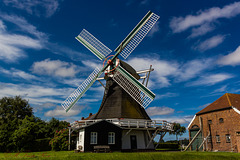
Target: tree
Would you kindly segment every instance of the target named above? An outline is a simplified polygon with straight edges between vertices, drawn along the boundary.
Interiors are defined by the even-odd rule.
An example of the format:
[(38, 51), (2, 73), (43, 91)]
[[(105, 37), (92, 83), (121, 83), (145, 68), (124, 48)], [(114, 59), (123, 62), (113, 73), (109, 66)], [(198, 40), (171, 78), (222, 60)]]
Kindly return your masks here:
[[(67, 129), (69, 122), (64, 121), (60, 121), (54, 118), (53, 118), (48, 122), (46, 122), (37, 117), (34, 116), (32, 109), (26, 100), (22, 99), (19, 95), (15, 97), (3, 97), (0, 101), (0, 152), (13, 151), (17, 151), (36, 150), (33, 145), (38, 146), (38, 152), (41, 148), (45, 149), (49, 147), (41, 147), (47, 143), (49, 143), (50, 139), (54, 137), (55, 131), (63, 129)], [(64, 140), (60, 139), (62, 140), (58, 140), (58, 145), (62, 151), (66, 145), (65, 138)]]
[(63, 129), (67, 129), (70, 124), (69, 122), (64, 121), (60, 121), (55, 118), (53, 118), (47, 123), (48, 133), (48, 137), (49, 137), (53, 138), (55, 134), (56, 131)]
[(19, 126), (21, 121), (27, 116), (31, 117), (33, 114), (32, 109), (26, 100), (23, 99), (19, 96), (15, 96), (17, 97), (4, 97), (1, 99), (0, 100), (0, 151), (10, 151), (15, 149), (16, 148), (13, 142), (13, 138), (12, 136), (15, 131), (16, 130), (17, 130)]
[(185, 127), (180, 125), (179, 123), (174, 123), (173, 126), (173, 131), (169, 132), (170, 135), (176, 135), (176, 139), (178, 142), (178, 135), (181, 135), (179, 136), (184, 135), (182, 134), (186, 132), (186, 128)]
[(13, 142), (16, 147), (17, 151), (21, 151), (30, 150), (32, 146), (31, 145), (34, 140), (35, 140), (36, 136), (36, 131), (39, 129), (36, 123), (35, 122), (35, 117), (33, 116), (30, 117), (26, 116), (21, 122), (21, 123), (18, 128), (18, 129), (13, 132), (12, 137)]

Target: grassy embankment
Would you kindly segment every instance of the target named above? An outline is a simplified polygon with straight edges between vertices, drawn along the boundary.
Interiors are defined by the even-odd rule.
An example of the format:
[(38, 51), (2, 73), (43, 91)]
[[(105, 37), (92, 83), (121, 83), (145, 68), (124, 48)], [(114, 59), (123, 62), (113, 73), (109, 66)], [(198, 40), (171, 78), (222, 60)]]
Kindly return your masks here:
[(163, 152), (146, 152), (124, 153), (119, 152), (107, 153), (75, 153), (72, 151), (64, 151), (58, 152), (48, 151), (46, 152), (40, 152), (18, 153), (0, 153), (0, 159), (12, 160), (10, 159), (19, 160), (32, 159), (37, 160), (35, 159), (43, 160), (47, 159), (52, 160), (67, 160), (74, 160), (78, 159), (89, 160), (143, 160), (195, 160), (240, 160), (240, 153), (216, 152)]

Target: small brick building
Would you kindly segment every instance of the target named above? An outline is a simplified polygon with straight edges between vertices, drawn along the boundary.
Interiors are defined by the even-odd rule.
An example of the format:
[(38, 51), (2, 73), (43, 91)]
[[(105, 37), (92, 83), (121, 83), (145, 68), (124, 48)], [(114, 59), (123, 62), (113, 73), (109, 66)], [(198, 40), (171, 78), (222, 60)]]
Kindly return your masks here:
[(240, 94), (236, 94), (226, 93), (221, 97), (211, 104), (197, 113), (196, 114), (190, 123), (188, 127), (189, 132), (190, 148), (192, 150), (196, 150), (219, 151), (227, 151), (240, 152)]

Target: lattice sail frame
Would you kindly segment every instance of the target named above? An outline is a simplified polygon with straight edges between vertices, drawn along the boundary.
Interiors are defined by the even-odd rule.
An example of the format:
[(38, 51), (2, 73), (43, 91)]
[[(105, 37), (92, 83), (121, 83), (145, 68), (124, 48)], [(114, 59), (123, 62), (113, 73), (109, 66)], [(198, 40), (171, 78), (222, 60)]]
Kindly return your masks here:
[(61, 105), (66, 111), (67, 113), (74, 105), (83, 95), (91, 86), (101, 74), (101, 71), (97, 66), (94, 70), (84, 82), (69, 96)]
[(120, 66), (119, 65), (116, 69), (116, 71), (113, 75), (112, 79), (119, 85), (135, 100), (144, 108), (146, 108), (152, 101), (155, 97), (155, 94), (153, 93), (147, 88), (143, 85), (135, 78), (130, 74), (123, 68)]
[(108, 55), (112, 52), (111, 49), (110, 49), (101, 42), (86, 30), (84, 28), (76, 38), (80, 43), (81, 43), (94, 54), (101, 60), (106, 59), (104, 58)]
[(149, 11), (143, 19), (137, 25), (123, 41), (115, 50), (115, 51), (120, 52), (120, 55), (124, 58), (126, 59), (138, 45), (143, 39), (151, 29), (160, 17), (160, 16), (157, 15)]

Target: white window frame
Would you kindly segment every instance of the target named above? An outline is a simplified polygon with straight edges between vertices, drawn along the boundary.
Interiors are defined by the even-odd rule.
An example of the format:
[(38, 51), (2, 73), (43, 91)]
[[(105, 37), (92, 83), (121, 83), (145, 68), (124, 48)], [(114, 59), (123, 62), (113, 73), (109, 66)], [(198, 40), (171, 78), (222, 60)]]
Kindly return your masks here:
[(91, 132), (90, 137), (90, 144), (97, 144), (97, 132)]
[(220, 140), (220, 136), (218, 135), (216, 135), (216, 142), (218, 143), (222, 142)]
[(230, 134), (226, 134), (226, 143), (230, 143), (231, 141), (231, 135)]
[(108, 144), (115, 144), (115, 132), (108, 132)]

